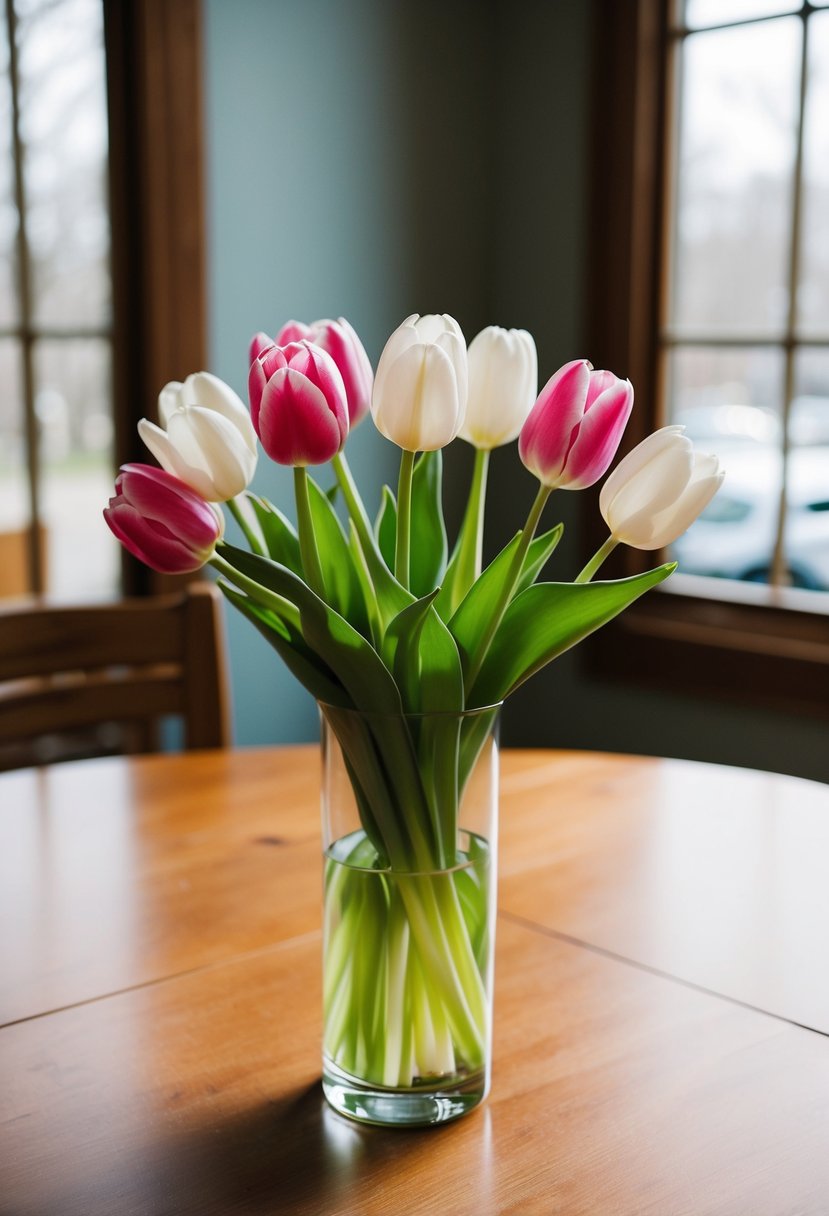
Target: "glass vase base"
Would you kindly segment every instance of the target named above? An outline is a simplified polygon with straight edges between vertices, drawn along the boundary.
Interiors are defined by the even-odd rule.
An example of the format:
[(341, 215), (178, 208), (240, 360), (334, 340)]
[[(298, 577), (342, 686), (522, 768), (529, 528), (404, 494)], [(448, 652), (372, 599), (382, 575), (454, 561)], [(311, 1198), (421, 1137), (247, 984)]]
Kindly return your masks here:
[(427, 1083), (409, 1088), (387, 1088), (369, 1084), (346, 1073), (328, 1059), (324, 1059), (322, 1085), (327, 1102), (339, 1113), (355, 1121), (376, 1126), (409, 1128), (429, 1126), (452, 1121), (470, 1112), (484, 1100), (488, 1087), (484, 1071), (455, 1078), (444, 1078), (432, 1087)]

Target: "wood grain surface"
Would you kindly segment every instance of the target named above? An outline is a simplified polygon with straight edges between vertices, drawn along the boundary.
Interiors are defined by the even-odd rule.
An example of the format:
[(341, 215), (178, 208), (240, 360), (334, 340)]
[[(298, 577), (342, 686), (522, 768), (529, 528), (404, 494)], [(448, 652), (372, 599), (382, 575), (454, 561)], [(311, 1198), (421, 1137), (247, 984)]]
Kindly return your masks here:
[(505, 753), (503, 765), (500, 916), (498, 929), (493, 1092), (483, 1109), (443, 1130), (405, 1133), (355, 1127), (326, 1108), (319, 1087), (320, 884), (317, 756), (311, 748), (98, 761), (0, 776), (0, 989), (0, 1215), (223, 1214), (533, 1213), (778, 1216), (829, 1211), (829, 1045), (824, 1035), (781, 1021), (825, 1020), (828, 899), (823, 878), (829, 790), (791, 779), (677, 762), (571, 753)]

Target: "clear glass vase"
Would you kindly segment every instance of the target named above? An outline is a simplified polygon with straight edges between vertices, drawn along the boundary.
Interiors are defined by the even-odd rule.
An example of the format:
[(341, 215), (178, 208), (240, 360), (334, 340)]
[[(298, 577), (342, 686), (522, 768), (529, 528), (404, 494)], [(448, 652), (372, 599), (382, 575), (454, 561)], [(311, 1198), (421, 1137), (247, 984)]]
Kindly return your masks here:
[(324, 984), (323, 1089), (330, 1104), (344, 1115), (371, 1124), (413, 1126), (445, 1122), (471, 1110), (483, 1100), (489, 1089), (496, 884), (498, 784), (498, 706), (462, 713), (380, 715), (322, 705), (324, 892)]

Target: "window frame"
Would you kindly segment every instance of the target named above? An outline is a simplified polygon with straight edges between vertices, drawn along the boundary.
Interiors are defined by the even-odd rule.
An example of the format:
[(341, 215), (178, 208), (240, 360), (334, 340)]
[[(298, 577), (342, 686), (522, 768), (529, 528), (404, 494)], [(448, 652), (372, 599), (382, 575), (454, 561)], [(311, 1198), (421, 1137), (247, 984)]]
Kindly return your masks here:
[[(204, 176), (203, 21), (201, 0), (103, 0), (108, 99), (114, 339), (113, 354), (113, 408), (116, 463), (147, 462), (147, 453), (137, 434), (137, 421), (144, 416), (157, 421), (157, 398), (162, 385), (204, 367), (207, 360)], [(129, 595), (160, 593), (184, 581), (156, 574), (124, 551), (122, 555), (122, 591)]]
[[(668, 100), (673, 94), (669, 40), (670, 0), (597, 0), (589, 230), (590, 244), (587, 332), (594, 361), (632, 378), (638, 402), (625, 439), (625, 452), (665, 422), (658, 342), (661, 302), (667, 287), (668, 259), (666, 205), (671, 187)], [(769, 588), (677, 575), (634, 605), (594, 638), (585, 656), (590, 676), (822, 718), (829, 718), (829, 599), (786, 588)], [(620, 547), (606, 566), (606, 577), (632, 575), (650, 567), (660, 555)], [(585, 553), (593, 552), (604, 536), (594, 497), (585, 519)]]

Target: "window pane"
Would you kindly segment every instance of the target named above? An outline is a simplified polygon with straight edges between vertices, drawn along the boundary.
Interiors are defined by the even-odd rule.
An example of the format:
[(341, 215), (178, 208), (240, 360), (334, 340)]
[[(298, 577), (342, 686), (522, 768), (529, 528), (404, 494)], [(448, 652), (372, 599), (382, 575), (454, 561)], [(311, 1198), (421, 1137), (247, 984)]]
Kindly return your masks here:
[(829, 13), (822, 13), (811, 17), (809, 33), (809, 66), (807, 104), (804, 133), (804, 178), (802, 244), (800, 260), (800, 281), (798, 295), (798, 323), (800, 332), (809, 335), (829, 336), (829, 121)]
[(679, 333), (778, 335), (786, 322), (790, 215), (797, 107), (801, 21), (784, 20), (689, 36), (684, 43), (679, 121), (678, 176), (671, 324)]
[(673, 545), (673, 554), (684, 573), (720, 577), (756, 580), (770, 568), (775, 539), (781, 474), (780, 455), (784, 365), (782, 352), (768, 349), (729, 349), (693, 348), (674, 351), (669, 370), (670, 421), (686, 425), (686, 432), (701, 449), (717, 452), (726, 471), (726, 480), (713, 502), (690, 531)]
[(18, 343), (8, 339), (0, 339), (0, 596), (15, 596), (30, 592), (31, 586), (28, 559), (28, 528), (30, 519), (27, 474), (27, 455), (25, 442), (23, 396), (20, 351)]
[(119, 581), (119, 550), (100, 513), (113, 491), (112, 425), (110, 411), (111, 382), (110, 349), (108, 342), (92, 339), (39, 341), (35, 346), (36, 407), (41, 437), (43, 518), (47, 529), (48, 592), (61, 599), (84, 600), (114, 595)]
[(14, 201), (12, 145), (11, 137), (12, 123), (10, 78), (9, 73), (7, 27), (5, 19), (0, 19), (0, 327), (14, 324), (18, 318), (16, 291), (16, 252), (17, 214)]
[(678, 348), (672, 353), (668, 370), (668, 422), (682, 424), (691, 438), (703, 446), (720, 453), (738, 448), (752, 449), (758, 445), (780, 444), (784, 371), (783, 357), (781, 351), (765, 348), (695, 348)]
[(101, 0), (18, 0), (21, 108), (21, 132), (25, 147), (25, 183), (28, 239), (31, 247), (35, 322), (43, 325), (71, 328), (81, 325), (107, 325), (110, 316), (109, 227), (107, 200), (107, 126)]
[(789, 431), (792, 447), (789, 466), (785, 544), (788, 568), (795, 584), (815, 589), (829, 590), (829, 349), (801, 350), (796, 359), (795, 395), (791, 407)]
[(799, 0), (687, 0), (684, 19), (687, 26), (691, 28), (724, 24), (731, 21), (745, 20), (795, 11), (800, 7)]

